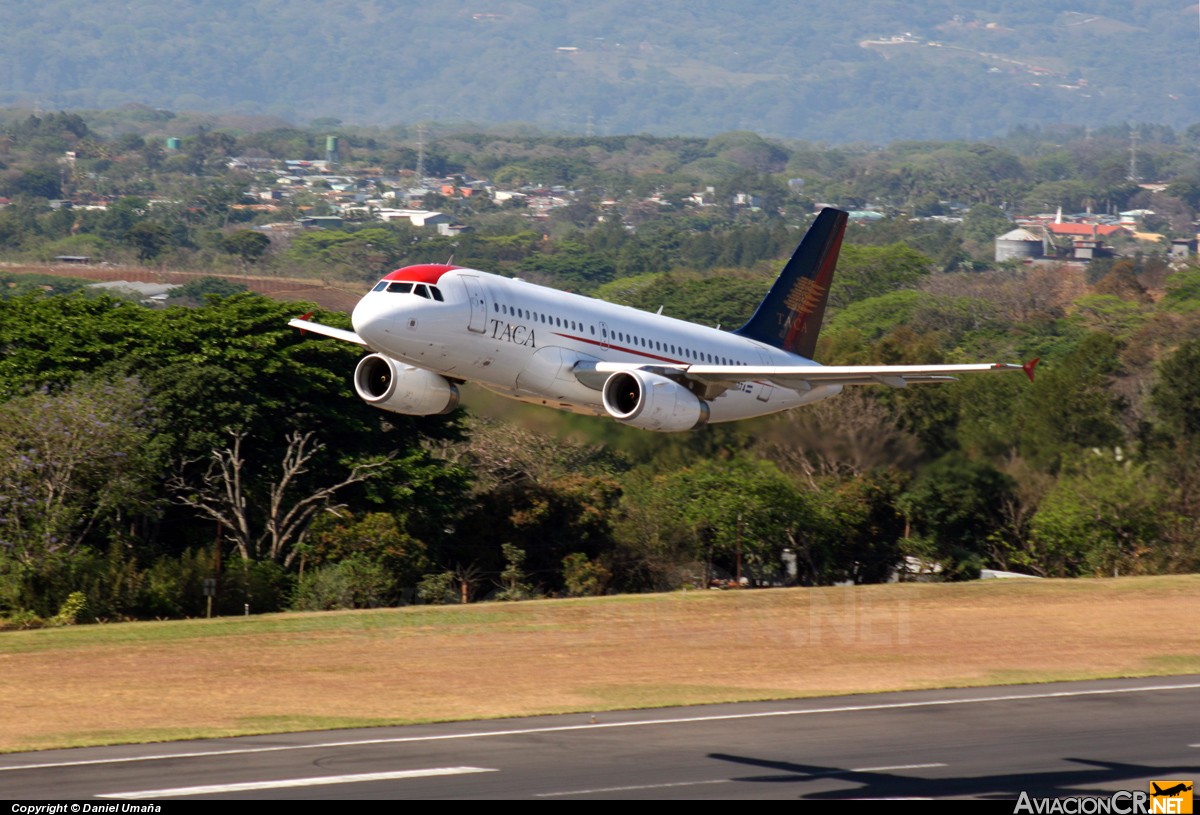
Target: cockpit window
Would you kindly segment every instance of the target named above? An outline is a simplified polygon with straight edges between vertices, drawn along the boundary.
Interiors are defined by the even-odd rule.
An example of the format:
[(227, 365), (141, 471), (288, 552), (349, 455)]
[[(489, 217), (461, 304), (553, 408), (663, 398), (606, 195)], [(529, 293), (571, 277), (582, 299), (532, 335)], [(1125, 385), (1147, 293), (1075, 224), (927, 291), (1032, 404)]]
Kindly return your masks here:
[(388, 291), (392, 293), (407, 293), (412, 292), (413, 284), (408, 282), (392, 282), (388, 287)]
[(434, 300), (440, 302), (444, 302), (444, 298), (438, 287), (434, 286), (430, 286), (429, 290)]
[(385, 281), (381, 281), (373, 287), (372, 291), (381, 291), (387, 288), (389, 282)]
[(430, 298), (430, 296), (425, 285), (421, 284), (416, 284), (413, 289), (413, 293), (421, 297), (428, 299)]

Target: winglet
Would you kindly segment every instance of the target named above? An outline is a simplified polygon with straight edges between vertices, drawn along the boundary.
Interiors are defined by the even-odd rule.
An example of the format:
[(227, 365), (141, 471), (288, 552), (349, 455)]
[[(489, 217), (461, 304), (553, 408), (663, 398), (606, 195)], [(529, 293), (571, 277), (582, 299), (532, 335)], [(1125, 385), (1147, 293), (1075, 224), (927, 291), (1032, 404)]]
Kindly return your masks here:
[(1031, 382), (1034, 382), (1034, 371), (1041, 358), (1033, 358), (1022, 365), (1022, 368)]
[[(299, 319), (306, 322), (310, 320), (314, 313), (313, 311), (309, 311), (301, 316)], [(308, 333), (305, 328), (300, 327), (299, 330), (302, 337)]]

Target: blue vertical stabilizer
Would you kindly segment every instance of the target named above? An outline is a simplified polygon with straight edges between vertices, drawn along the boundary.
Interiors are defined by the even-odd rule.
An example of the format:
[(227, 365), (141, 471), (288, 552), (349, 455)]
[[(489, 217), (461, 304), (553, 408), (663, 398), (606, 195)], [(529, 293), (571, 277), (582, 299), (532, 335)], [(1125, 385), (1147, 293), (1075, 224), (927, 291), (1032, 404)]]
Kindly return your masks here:
[(848, 216), (844, 211), (827, 208), (820, 213), (774, 284), (749, 321), (732, 333), (811, 359), (814, 353)]

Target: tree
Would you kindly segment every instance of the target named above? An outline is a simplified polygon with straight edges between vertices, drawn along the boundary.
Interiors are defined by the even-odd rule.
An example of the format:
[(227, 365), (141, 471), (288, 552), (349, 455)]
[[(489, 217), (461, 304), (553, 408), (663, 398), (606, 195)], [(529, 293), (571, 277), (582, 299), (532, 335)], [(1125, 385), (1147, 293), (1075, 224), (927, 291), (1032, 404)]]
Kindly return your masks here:
[(355, 555), (337, 563), (332, 563), (310, 571), (299, 578), (292, 598), (291, 607), (296, 610), (326, 610), (360, 608), (375, 608), (394, 602), (395, 579), (382, 564), (361, 555)]
[(588, 559), (585, 554), (577, 552), (566, 556), (562, 561), (564, 581), (568, 595), (573, 596), (594, 596), (603, 594), (612, 576), (609, 570), (601, 563)]
[(959, 578), (976, 576), (987, 548), (987, 537), (1001, 525), (1000, 507), (1014, 486), (1010, 478), (985, 463), (973, 461), (960, 454), (951, 454), (922, 469), (897, 502), (910, 523), (910, 537), (924, 536), (932, 543), (926, 554), (942, 564), (944, 573)]
[(27, 169), (22, 173), (1, 187), (6, 195), (18, 196), (23, 195), (37, 198), (52, 199), (60, 198), (62, 194), (60, 183), (60, 172), (58, 168), (52, 165), (37, 165)]
[(1117, 420), (1119, 404), (1108, 387), (1111, 377), (1119, 368), (1118, 341), (1107, 334), (1092, 333), (1086, 336), (1074, 351), (1054, 364), (1039, 371), (1035, 381), (1023, 392), (1018, 409), (1021, 453), (1023, 457), (1051, 472), (1056, 471), (1063, 461), (1082, 449), (1097, 447), (1113, 448), (1121, 443), (1123, 434)]
[(392, 514), (383, 512), (368, 512), (359, 517), (349, 517), (345, 514), (323, 513), (314, 522), (302, 561), (310, 559), (314, 566), (338, 562), (351, 558), (359, 558), (366, 562), (377, 564), (388, 573), (396, 585), (403, 587), (415, 586), (430, 567), (426, 545), (413, 537), (400, 525)]
[(803, 474), (814, 489), (819, 489), (819, 482), (830, 477), (859, 476), (878, 468), (904, 468), (914, 464), (920, 451), (916, 438), (901, 428), (901, 417), (895, 409), (866, 388), (851, 388), (834, 398), (772, 417), (762, 427), (757, 436), (760, 449), (786, 471)]
[(888, 582), (903, 559), (901, 544), (905, 531), (905, 520), (898, 506), (899, 498), (908, 478), (898, 471), (879, 468), (840, 482), (832, 482), (822, 497), (830, 522), (831, 545), (827, 548), (826, 563), (809, 565), (813, 575), (819, 575), (826, 580), (849, 580), (856, 584)]
[(71, 552), (83, 545), (98, 526), (116, 523), (123, 514), (145, 503), (158, 445), (152, 442), (152, 424), (143, 387), (134, 379), (111, 382), (100, 380), (80, 383), (60, 394), (39, 392), (0, 402), (0, 535), (6, 555), (27, 566), (57, 552)]
[(899, 289), (913, 287), (923, 277), (929, 274), (932, 263), (931, 259), (901, 243), (896, 243), (886, 247), (844, 245), (829, 296), (830, 306), (842, 308), (856, 301), (881, 295)]
[(47, 616), (71, 592), (84, 588), (98, 560), (94, 549), (107, 540), (111, 548), (118, 548), (132, 518), (154, 506), (153, 486), (161, 454), (144, 388), (134, 379), (108, 381), (97, 379), (81, 382), (61, 393), (35, 392), (0, 403), (0, 610), (29, 609)]
[(270, 238), (262, 233), (251, 230), (239, 230), (223, 238), (222, 245), (225, 252), (239, 257), (246, 264), (257, 263), (265, 256), (270, 246)]
[(155, 259), (166, 249), (174, 243), (170, 233), (164, 225), (156, 222), (146, 221), (139, 221), (131, 226), (125, 235), (125, 240), (137, 250), (139, 260), (144, 262)]
[(1189, 340), (1159, 364), (1157, 380), (1152, 389), (1151, 402), (1156, 410), (1166, 436), (1166, 449), (1159, 455), (1165, 475), (1173, 485), (1173, 497), (1178, 523), (1172, 525), (1168, 536), (1182, 552), (1178, 560), (1194, 562), (1200, 555), (1200, 537), (1195, 522), (1200, 515), (1200, 386), (1197, 382), (1200, 362), (1200, 340)]
[(1163, 491), (1142, 466), (1126, 461), (1118, 451), (1085, 451), (1069, 467), (1041, 503), (1031, 522), (1035, 568), (1050, 576), (1074, 576), (1082, 574), (1114, 575), (1147, 571), (1146, 563), (1155, 564), (1157, 547), (1167, 519)]
[[(738, 456), (726, 461), (704, 460), (688, 467), (664, 473), (627, 485), (618, 537), (621, 545), (643, 553), (643, 557), (714, 565), (728, 575), (735, 573), (739, 557), (746, 571), (766, 576), (781, 572), (783, 548), (821, 548), (826, 544), (825, 522), (810, 497), (796, 489), (793, 483), (770, 462)], [(815, 554), (810, 559), (818, 564), (824, 561), (824, 555)], [(826, 575), (818, 574), (813, 579), (822, 582)]]
[(188, 301), (198, 304), (203, 304), (208, 296), (227, 297), (248, 291), (246, 286), (221, 277), (205, 276), (190, 280), (177, 288), (171, 290), (168, 294), (168, 300), (181, 300)]
[(500, 574), (497, 585), (501, 589), (495, 594), (495, 599), (512, 601), (531, 599), (536, 595), (522, 566), (526, 556), (526, 552), (513, 544), (505, 543), (502, 547), (505, 564), (505, 568)]
[(1152, 390), (1152, 401), (1163, 422), (1176, 437), (1191, 443), (1200, 442), (1200, 346), (1200, 340), (1192, 340), (1182, 344), (1159, 365), (1157, 382)]
[(289, 567), (298, 554), (317, 511), (334, 507), (333, 500), (346, 487), (368, 479), (385, 464), (386, 459), (353, 464), (348, 475), (336, 483), (305, 483), (310, 463), (324, 445), (313, 443), (313, 432), (288, 434), (286, 449), (276, 477), (269, 481), (265, 493), (253, 487), (261, 478), (251, 478), (241, 451), (245, 431), (233, 431), (232, 444), (224, 449), (212, 451), (210, 466), (197, 486), (193, 486), (180, 474), (173, 475), (170, 485), (179, 503), (218, 523), (229, 532), (242, 560), (266, 559)]
[(965, 239), (972, 242), (978, 250), (990, 252), (993, 248), (995, 239), (1012, 228), (1012, 221), (1004, 212), (997, 207), (986, 204), (975, 204), (966, 214), (963, 219), (962, 230)]

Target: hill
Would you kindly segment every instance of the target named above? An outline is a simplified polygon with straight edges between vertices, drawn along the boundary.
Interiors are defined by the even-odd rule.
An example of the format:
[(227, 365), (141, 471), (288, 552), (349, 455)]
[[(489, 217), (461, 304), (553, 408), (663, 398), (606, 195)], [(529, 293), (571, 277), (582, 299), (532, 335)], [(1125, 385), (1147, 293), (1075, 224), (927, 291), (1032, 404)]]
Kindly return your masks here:
[(133, 102), (176, 109), (276, 115), (294, 121), (330, 116), (368, 125), (420, 121), (530, 122), (558, 132), (701, 134), (748, 128), (769, 135), (842, 143), (910, 138), (985, 138), (1019, 126), (1065, 121), (1094, 125), (1125, 121), (1156, 121), (1179, 127), (1194, 122), (1200, 91), (1193, 69), (1197, 19), (1195, 6), (1096, 0), (1085, 14), (1063, 0), (909, 4), (862, 0), (852, 6), (763, 2), (744, 7), (714, 2), (647, 4), (621, 0), (599, 5), (575, 0), (543, 5), (506, 0), (329, 4), (306, 0), (217, 0), (197, 5), (102, 0), (82, 5), (65, 0), (25, 4), (9, 1), (0, 38), (0, 104), (48, 108), (110, 107)]

